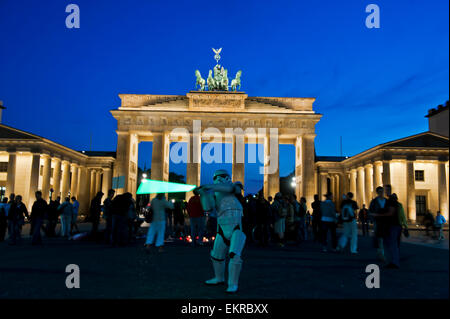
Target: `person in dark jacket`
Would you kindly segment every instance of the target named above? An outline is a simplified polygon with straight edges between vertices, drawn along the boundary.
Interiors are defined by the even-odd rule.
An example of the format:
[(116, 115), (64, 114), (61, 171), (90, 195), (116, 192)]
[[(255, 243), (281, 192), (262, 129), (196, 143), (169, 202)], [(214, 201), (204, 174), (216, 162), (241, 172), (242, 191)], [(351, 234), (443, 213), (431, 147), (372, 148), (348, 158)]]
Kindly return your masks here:
[(312, 216), (312, 229), (314, 240), (314, 242), (320, 242), (321, 238), (320, 236), (321, 224), (321, 215), (320, 204), (321, 202), (319, 198), (319, 195), (315, 194), (317, 195), (314, 195), (314, 200), (312, 204), (311, 205), (313, 211)]
[(58, 220), (58, 208), (60, 204), (60, 196), (58, 196), (55, 200), (51, 200), (48, 206), (48, 221), (46, 229), (46, 235), (49, 237), (53, 237), (57, 236), (55, 231)]
[(256, 223), (260, 232), (260, 245), (264, 247), (268, 245), (269, 234), (270, 214), (270, 205), (268, 201), (264, 198), (263, 194), (259, 194), (258, 199), (256, 203)]
[(113, 200), (115, 194), (115, 190), (111, 189), (108, 192), (107, 198), (104, 200), (103, 205), (104, 211), (103, 211), (106, 221), (105, 238), (106, 244), (110, 244), (112, 240), (111, 233), (112, 235), (112, 218), (113, 214), (112, 210)]
[(10, 204), (8, 204), (8, 198), (5, 197), (0, 205), (0, 242), (3, 242), (5, 238), (7, 227), (7, 217), (9, 212)]
[(41, 228), (43, 221), (46, 216), (48, 210), (48, 206), (46, 201), (42, 197), (42, 191), (36, 191), (35, 194), (36, 200), (33, 205), (30, 217), (31, 221), (32, 245), (38, 245), (42, 244)]
[(103, 195), (103, 194), (100, 190), (93, 199), (92, 198), (90, 209), (90, 218), (92, 223), (91, 236), (95, 236), (98, 231), (99, 223), (100, 223), (101, 205), (101, 199)]
[(112, 246), (121, 245), (125, 243), (127, 236), (127, 225), (128, 213), (130, 206), (132, 203), (132, 193), (125, 193), (116, 196), (112, 202)]
[(386, 212), (386, 207), (387, 199), (384, 195), (384, 187), (380, 186), (376, 188), (377, 196), (371, 202), (369, 206), (369, 212), (374, 221), (374, 241), (377, 248), (377, 253), (380, 260), (385, 261), (383, 237), (385, 237), (387, 231), (387, 227), (384, 220), (379, 217)]
[(378, 218), (383, 221), (383, 224), (385, 228), (383, 235), (383, 240), (386, 251), (388, 253), (389, 261), (385, 267), (393, 269), (397, 269), (400, 267), (399, 248), (398, 239), (401, 235), (402, 227), (400, 220), (399, 214), (400, 206), (397, 195), (394, 192), (387, 200), (385, 206), (385, 212), (379, 214), (375, 214), (374, 217)]
[(24, 203), (22, 203), (22, 196), (20, 195), (15, 196), (13, 202), (10, 198), (11, 207), (8, 216), (8, 229), (10, 241), (10, 245), (15, 245), (21, 238), (21, 228), (25, 221), (25, 217), (29, 220), (29, 215), (26, 207)]

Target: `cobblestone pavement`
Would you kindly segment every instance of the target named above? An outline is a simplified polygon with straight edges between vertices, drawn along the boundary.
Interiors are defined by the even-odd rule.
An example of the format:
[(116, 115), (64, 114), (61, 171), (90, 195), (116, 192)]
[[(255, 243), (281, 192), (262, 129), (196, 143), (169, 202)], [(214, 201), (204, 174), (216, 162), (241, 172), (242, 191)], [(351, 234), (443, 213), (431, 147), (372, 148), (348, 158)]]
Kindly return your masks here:
[[(203, 285), (203, 281), (212, 276), (212, 268), (209, 259), (209, 247), (192, 247), (182, 242), (167, 243), (165, 252), (147, 254), (142, 247), (143, 239), (128, 247), (114, 248), (97, 243), (68, 241), (60, 238), (44, 239), (44, 246), (31, 246), (29, 238), (25, 238), (20, 245), (10, 246), (6, 243), (0, 243), (0, 298), (208, 298), (228, 298), (224, 286), (210, 287)], [(365, 269), (368, 264), (380, 263), (376, 260), (371, 238), (359, 236), (359, 255), (353, 256), (348, 253), (338, 254), (321, 252), (320, 245), (308, 241), (300, 246), (287, 245), (284, 249), (274, 245), (268, 248), (260, 248), (253, 245), (246, 247), (243, 257), (244, 261), (239, 293), (232, 298), (361, 298), (366, 299), (383, 298), (449, 298), (449, 259), (448, 250), (407, 243), (403, 243), (401, 249), (401, 270), (381, 269), (381, 289), (368, 289), (365, 285), (366, 276)], [(65, 285), (65, 267), (69, 264), (79, 264), (81, 275), (81, 289), (67, 289)]]

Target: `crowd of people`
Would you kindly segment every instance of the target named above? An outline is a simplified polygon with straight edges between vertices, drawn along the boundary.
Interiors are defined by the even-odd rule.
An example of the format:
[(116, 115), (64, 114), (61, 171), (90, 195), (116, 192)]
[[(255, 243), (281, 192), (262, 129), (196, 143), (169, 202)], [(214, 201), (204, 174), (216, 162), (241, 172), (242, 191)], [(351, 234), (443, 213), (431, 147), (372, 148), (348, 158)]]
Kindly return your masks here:
[[(20, 195), (12, 194), (0, 204), (0, 241), (5, 241), (7, 232), (9, 236), (9, 244), (14, 245), (20, 241), (22, 229), (26, 219), (30, 222), (31, 243), (36, 246), (42, 243), (42, 232), (48, 237), (60, 236), (71, 239), (83, 237), (115, 246), (122, 245), (135, 241), (138, 229), (144, 220), (150, 223), (145, 242), (146, 247), (156, 246), (161, 251), (168, 236), (174, 238), (189, 236), (192, 246), (202, 245), (204, 238), (214, 238), (217, 226), (217, 222), (213, 213), (205, 214), (198, 191), (186, 202), (182, 200), (167, 200), (164, 194), (158, 194), (144, 210), (146, 218), (139, 218), (135, 201), (130, 192), (115, 196), (115, 191), (111, 188), (102, 204), (103, 193), (99, 191), (91, 201), (88, 217), (84, 220), (92, 224), (90, 232), (80, 233), (78, 226), (79, 203), (75, 197), (66, 197), (62, 203), (60, 197), (48, 202), (43, 199), (40, 190), (35, 193), (36, 199), (29, 212)], [(335, 206), (332, 193), (325, 194), (322, 201), (317, 194), (310, 205), (312, 213), (308, 210), (308, 203), (303, 196), (298, 201), (296, 195), (284, 195), (280, 193), (266, 199), (262, 194), (245, 196), (237, 195), (243, 209), (242, 228), (249, 242), (264, 247), (273, 243), (282, 247), (288, 242), (299, 244), (308, 240), (321, 244), (323, 252), (343, 252), (348, 245), (351, 254), (358, 254), (358, 233), (360, 228), (364, 237), (369, 235), (369, 225), (373, 224), (374, 247), (380, 260), (385, 261), (388, 268), (400, 268), (399, 248), (401, 235), (409, 236), (407, 221), (403, 207), (396, 194), (391, 192), (390, 184), (376, 189), (377, 196), (370, 203), (369, 208), (364, 204), (360, 209), (351, 192), (344, 195), (339, 208)], [(439, 239), (443, 238), (442, 226), (447, 222), (439, 212), (433, 222), (433, 229), (439, 231)], [(105, 220), (103, 230), (99, 231), (101, 217)], [(339, 239), (336, 230), (342, 224), (342, 229)], [(189, 218), (190, 230), (186, 228), (185, 218)], [(55, 231), (59, 220), (61, 226), (58, 235)], [(425, 218), (424, 223), (429, 224)]]

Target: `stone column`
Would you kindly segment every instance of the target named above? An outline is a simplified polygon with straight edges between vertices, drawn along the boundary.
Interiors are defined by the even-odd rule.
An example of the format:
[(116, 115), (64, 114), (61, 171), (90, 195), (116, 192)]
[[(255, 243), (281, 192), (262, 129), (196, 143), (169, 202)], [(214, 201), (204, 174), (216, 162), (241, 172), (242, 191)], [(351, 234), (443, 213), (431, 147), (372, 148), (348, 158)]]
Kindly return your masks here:
[(302, 156), (301, 161), (303, 166), (301, 179), (302, 183), (302, 196), (305, 197), (308, 203), (312, 203), (313, 201), (315, 186), (314, 177), (315, 157), (315, 150), (314, 141), (315, 137), (314, 133), (309, 135), (304, 135), (302, 138)]
[(111, 168), (103, 168), (102, 190), (102, 191), (104, 194), (102, 198), (102, 203), (104, 199), (106, 199), (109, 189), (111, 189), (112, 185), (112, 178), (111, 174), (112, 174)]
[(263, 168), (264, 176), (264, 180), (263, 184), (264, 192), (264, 197), (266, 198), (270, 196), (274, 197), (277, 192), (279, 192), (279, 152), (278, 135), (276, 134), (270, 129), (271, 134), (270, 134), (264, 138), (264, 170)]
[(90, 180), (90, 188), (89, 194), (90, 194), (89, 198), (89, 202), (94, 198), (95, 194), (95, 186), (96, 180), (95, 169), (89, 169), (88, 172), (90, 176), (89, 180)]
[(77, 187), (75, 193), (77, 194), (75, 195), (78, 200), (78, 198), (80, 193), (81, 177), (81, 166), (78, 166), (77, 169)]
[(80, 203), (80, 214), (87, 215), (88, 213), (90, 202), (90, 173), (86, 167), (85, 166), (81, 166), (79, 176), (80, 174), (79, 184), (79, 188), (78, 199)]
[(76, 164), (71, 164), (70, 167), (72, 174), (70, 186), (70, 192), (71, 196), (79, 197), (78, 196), (77, 192), (78, 186), (78, 165)]
[(14, 193), (15, 186), (16, 170), (16, 153), (14, 152), (10, 152), (9, 155), (7, 171), (6, 186), (6, 191), (5, 196), (9, 197), (11, 193)]
[(151, 179), (157, 180), (168, 181), (169, 169), (169, 150), (170, 144), (167, 133), (160, 133), (154, 135), (153, 140), (152, 154), (151, 175)]
[(365, 196), (364, 191), (364, 169), (363, 167), (359, 167), (357, 170), (357, 189), (356, 196), (359, 208), (360, 206), (361, 208), (364, 203)]
[(244, 186), (245, 174), (245, 137), (243, 133), (236, 132), (232, 137), (232, 178), (233, 182), (240, 181)]
[[(356, 169), (351, 169), (350, 174), (350, 193), (351, 191), (355, 197), (356, 195), (357, 191), (356, 186), (357, 182), (357, 173)], [(355, 198), (354, 196), (355, 200), (356, 200), (356, 196)]]
[[(156, 133), (153, 137), (152, 155), (151, 174), (151, 179), (155, 180), (168, 181), (169, 173), (169, 152), (170, 144), (169, 135), (164, 132), (162, 133)], [(150, 194), (150, 200), (156, 196), (154, 194)]]
[(407, 195), (407, 208), (406, 212), (408, 220), (415, 221), (416, 219), (416, 206), (415, 183), (414, 159), (408, 157), (406, 165), (406, 169), (407, 189), (406, 188)]
[(376, 188), (383, 185), (382, 176), (382, 169), (383, 163), (380, 161), (375, 161), (373, 164), (373, 189), (372, 196), (374, 197), (378, 196), (376, 194)]
[(56, 199), (57, 196), (61, 196), (60, 192), (61, 186), (61, 159), (57, 157), (54, 158), (55, 163), (53, 171), (53, 185), (54, 195), (53, 199)]
[(373, 196), (373, 165), (371, 164), (367, 164), (364, 166), (365, 174), (364, 172), (365, 184), (365, 198), (364, 203), (366, 206), (368, 208)]
[[(38, 189), (39, 176), (40, 170), (40, 154), (38, 153), (33, 153), (32, 158), (32, 162), (30, 178), (30, 190), (28, 196), (28, 204), (27, 208), (31, 210), (31, 206), (35, 200), (35, 193)], [(24, 198), (24, 203), (27, 203), (26, 197), (25, 199), (26, 194), (23, 194)]]
[(448, 222), (449, 216), (448, 205), (447, 184), (448, 182), (446, 176), (446, 172), (445, 165), (447, 160), (448, 162), (448, 158), (440, 158), (438, 164), (438, 185), (439, 209), (441, 213)]
[(347, 193), (348, 192), (345, 183), (346, 185), (346, 174), (341, 173), (339, 174), (338, 175), (339, 179), (339, 183), (340, 199), (340, 204), (342, 201), (342, 195)]
[[(186, 177), (186, 183), (191, 185), (195, 185), (199, 186), (201, 181), (201, 133), (193, 133), (189, 138), (189, 143), (188, 148), (189, 152), (188, 157), (188, 161), (186, 171), (187, 176)], [(186, 200), (189, 200), (190, 197), (193, 196), (193, 192), (191, 191), (186, 193)]]
[[(128, 189), (129, 176), (130, 162), (130, 154), (131, 150), (130, 145), (130, 133), (126, 132), (117, 131), (118, 137), (117, 144), (116, 159), (114, 167), (115, 171), (115, 176), (118, 177), (124, 176), (124, 188), (118, 188), (116, 193), (119, 194), (125, 193)], [(154, 146), (152, 150), (155, 150)]]
[(99, 169), (98, 168), (95, 172), (95, 193), (94, 197), (101, 189), (101, 170)]
[(42, 183), (42, 187), (41, 192), (42, 190), (42, 196), (44, 200), (48, 201), (49, 197), (50, 183), (51, 163), (51, 159), (50, 155), (46, 154), (42, 154), (43, 162)]
[(69, 189), (69, 182), (70, 174), (69, 176), (70, 170), (69, 172), (70, 164), (67, 160), (63, 160), (62, 163), (62, 172), (61, 191), (61, 202), (63, 202), (68, 195)]
[(320, 187), (319, 200), (323, 200), (324, 197), (323, 197), (327, 192), (327, 173), (322, 173), (324, 172), (320, 173)]
[(390, 167), (390, 160), (383, 160), (383, 164), (382, 180), (383, 186), (387, 185), (391, 185)]

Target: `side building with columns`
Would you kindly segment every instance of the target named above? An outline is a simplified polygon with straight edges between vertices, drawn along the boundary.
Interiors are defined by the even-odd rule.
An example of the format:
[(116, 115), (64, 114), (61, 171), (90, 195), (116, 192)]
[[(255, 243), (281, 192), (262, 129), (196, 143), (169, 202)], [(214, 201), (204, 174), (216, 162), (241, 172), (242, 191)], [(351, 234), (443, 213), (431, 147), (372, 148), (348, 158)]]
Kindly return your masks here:
[(80, 201), (80, 214), (87, 214), (90, 201), (100, 189), (105, 195), (112, 185), (112, 172), (114, 168), (115, 152), (100, 152), (76, 151), (39, 136), (4, 125), (0, 123), (0, 196), (8, 196), (12, 193), (21, 195), (26, 206), (30, 210), (34, 200), (34, 192), (41, 189), (44, 200), (49, 200), (51, 188), (53, 190), (52, 199), (60, 195), (63, 201), (66, 196), (74, 196)]
[(399, 201), (403, 204), (408, 220), (420, 222), (424, 213), (429, 210), (434, 216), (438, 210), (448, 219), (449, 165), (449, 138), (434, 132), (429, 131), (382, 144), (369, 149), (352, 157), (345, 158), (339, 157), (316, 157), (317, 191), (321, 196), (328, 191), (338, 195), (333, 198), (338, 206), (342, 200), (342, 195), (350, 191), (355, 194), (355, 199), (361, 208), (364, 203), (368, 209), (371, 200), (376, 196), (375, 190), (377, 186), (392, 185), (392, 192), (398, 195)]

